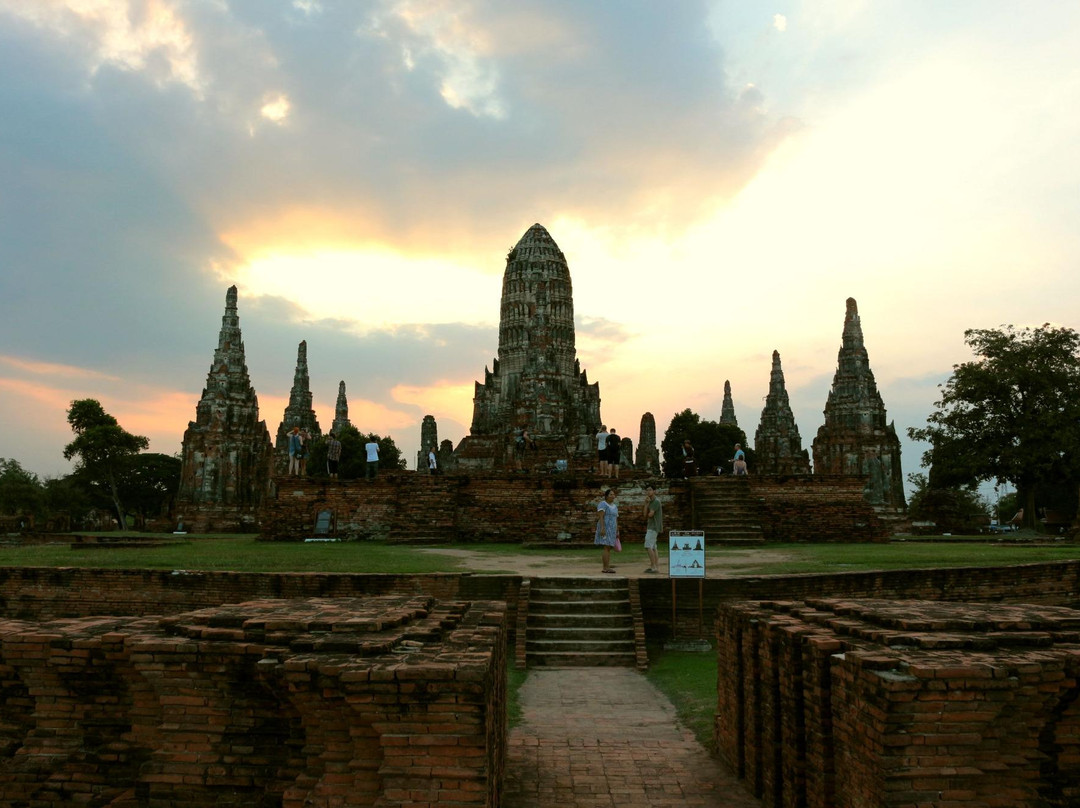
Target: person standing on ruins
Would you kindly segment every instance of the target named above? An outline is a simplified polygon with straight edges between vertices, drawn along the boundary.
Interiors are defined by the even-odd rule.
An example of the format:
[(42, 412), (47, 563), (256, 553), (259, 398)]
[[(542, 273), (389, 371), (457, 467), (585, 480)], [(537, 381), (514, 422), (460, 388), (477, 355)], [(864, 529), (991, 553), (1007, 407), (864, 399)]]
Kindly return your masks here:
[(697, 475), (697, 467), (695, 455), (690, 439), (686, 438), (683, 443), (682, 449), (684, 478), (689, 478)]
[(289, 472), (289, 476), (298, 476), (300, 472), (300, 467), (303, 448), (302, 438), (299, 433), (300, 431), (299, 426), (294, 426), (291, 431), (288, 438)]
[(614, 427), (609, 430), (607, 441), (607, 453), (608, 477), (618, 479), (621, 462), (621, 440)]
[(365, 479), (374, 479), (377, 475), (379, 460), (379, 443), (373, 439), (365, 444), (367, 462)]
[(330, 432), (327, 446), (327, 469), (330, 479), (334, 480), (338, 480), (338, 470), (342, 449), (342, 445), (333, 432)]
[(663, 509), (661, 500), (657, 497), (654, 486), (650, 484), (645, 488), (646, 497), (643, 508), (642, 514), (646, 524), (646, 532), (644, 542), (644, 546), (648, 554), (651, 566), (643, 572), (654, 574), (659, 572), (659, 564), (657, 548), (658, 535), (663, 531)]
[(429, 475), (434, 476), (439, 473), (437, 463), (436, 446), (432, 444), (429, 449), (428, 456)]
[(597, 443), (597, 453), (599, 468), (599, 475), (605, 477), (608, 475), (607, 461), (607, 453), (606, 455), (608, 434), (607, 429), (605, 425), (601, 425), (596, 437)]
[(610, 553), (612, 548), (621, 549), (618, 536), (618, 507), (615, 503), (616, 492), (610, 488), (605, 490), (603, 499), (598, 503), (596, 518), (597, 526), (593, 544), (602, 547), (602, 573), (615, 574), (615, 569), (610, 566)]
[(306, 429), (301, 429), (300, 434), (301, 448), (299, 454), (299, 476), (306, 476), (306, 468), (307, 458), (311, 448), (311, 437)]
[(742, 449), (740, 444), (736, 443), (735, 446), (735, 452), (733, 460), (733, 473), (736, 475), (747, 475), (747, 466), (745, 458), (745, 454)]

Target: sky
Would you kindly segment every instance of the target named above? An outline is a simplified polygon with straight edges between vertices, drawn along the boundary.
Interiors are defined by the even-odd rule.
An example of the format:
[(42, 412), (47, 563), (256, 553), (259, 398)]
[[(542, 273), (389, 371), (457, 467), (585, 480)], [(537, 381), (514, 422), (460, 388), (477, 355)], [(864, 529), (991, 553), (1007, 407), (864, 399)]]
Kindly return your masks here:
[(567, 256), (574, 288), (578, 356), (591, 381), (599, 381), (603, 420), (637, 442), (641, 415), (653, 412), (660, 437), (678, 410), (719, 419), (725, 379), (730, 380), (738, 421), (752, 442), (768, 389), (772, 350), (779, 350), (803, 446), (810, 449), (832, 381), (848, 296), (857, 299), (872, 370), (901, 439), (903, 473), (919, 471), (922, 449), (904, 434), (925, 421), (954, 365), (970, 359), (964, 329), (1047, 323), (1078, 327), (1080, 232), (1080, 3), (982, 0), (808, 0), (804, 2), (496, 0), (0, 0), (0, 419), (0, 454), (45, 477), (68, 473), (66, 409), (73, 399), (95, 397), (130, 431), (150, 437), (150, 450), (177, 454), (210, 369), (228, 286), (236, 283), (247, 360), (263, 418), (275, 433), (287, 402), (300, 340), (306, 340), (315, 408), (324, 431), (332, 422), (339, 380), (345, 380), (353, 424), (394, 438), (413, 467), (424, 414), (436, 416), (440, 438), (457, 442), (469, 431), (474, 383), (497, 354), (499, 298), (506, 253), (535, 221), (544, 225)]

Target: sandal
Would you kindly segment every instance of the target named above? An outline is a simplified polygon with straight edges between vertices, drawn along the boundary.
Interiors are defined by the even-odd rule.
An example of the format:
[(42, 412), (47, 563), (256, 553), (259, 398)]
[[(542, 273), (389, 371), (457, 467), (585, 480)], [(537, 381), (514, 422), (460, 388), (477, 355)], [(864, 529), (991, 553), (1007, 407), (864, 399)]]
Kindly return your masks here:
[(613, 568), (609, 568), (607, 569), (602, 569), (601, 573), (608, 574), (615, 574), (616, 570)]

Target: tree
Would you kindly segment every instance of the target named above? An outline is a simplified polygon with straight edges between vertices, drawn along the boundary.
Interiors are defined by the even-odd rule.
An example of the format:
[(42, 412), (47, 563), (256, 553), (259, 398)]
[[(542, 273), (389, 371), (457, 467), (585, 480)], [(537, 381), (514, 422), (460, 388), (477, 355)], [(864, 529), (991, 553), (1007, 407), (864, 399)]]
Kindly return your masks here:
[(17, 460), (0, 458), (0, 515), (22, 516), (41, 515), (44, 502), (43, 487), (36, 474), (24, 469)]
[(908, 481), (914, 489), (908, 503), (908, 514), (914, 521), (933, 521), (941, 532), (967, 534), (978, 532), (984, 529), (989, 520), (990, 505), (980, 495), (974, 486), (955, 486), (944, 488), (934, 488), (930, 486), (927, 476), (921, 473), (908, 474)]
[(122, 428), (114, 417), (105, 412), (101, 404), (94, 398), (73, 401), (67, 415), (68, 422), (77, 438), (66, 446), (63, 453), (66, 459), (77, 458), (76, 472), (83, 471), (88, 478), (105, 487), (117, 515), (119, 528), (125, 528), (125, 515), (120, 496), (120, 482), (129, 458), (149, 446), (149, 440), (145, 437), (131, 434)]
[(140, 522), (168, 511), (179, 487), (182, 462), (178, 457), (159, 453), (146, 452), (128, 456), (118, 466), (118, 487), (122, 500), (127, 508), (138, 517)]
[(1075, 482), (1080, 464), (1080, 335), (1071, 329), (1046, 324), (1037, 328), (972, 329), (965, 332), (965, 342), (978, 358), (956, 366), (924, 428), (908, 428), (909, 437), (932, 444), (923, 456), (923, 465), (930, 469), (929, 483), (934, 489), (988, 480), (1012, 483), (1017, 488), (1024, 511), (1024, 525), (1032, 528), (1036, 523), (1037, 493), (1066, 481)]
[(700, 473), (707, 474), (719, 466), (726, 472), (731, 472), (730, 462), (734, 454), (734, 447), (737, 442), (746, 452), (748, 468), (753, 469), (753, 452), (748, 448), (745, 434), (738, 426), (703, 420), (689, 408), (674, 415), (661, 443), (662, 463), (665, 477), (680, 477), (683, 472), (683, 460), (681, 449), (684, 439), (689, 438), (695, 451), (695, 456)]
[[(406, 462), (391, 436), (382, 437), (373, 433), (364, 434), (352, 426), (345, 426), (339, 431), (338, 438), (342, 445), (342, 452), (339, 467), (339, 479), (356, 479), (364, 477), (366, 472), (366, 455), (365, 444), (373, 440), (379, 444), (379, 470), (397, 470), (406, 468)], [(327, 445), (325, 440), (319, 440), (314, 445), (308, 457), (307, 469), (310, 476), (319, 477), (328, 477), (326, 463)]]

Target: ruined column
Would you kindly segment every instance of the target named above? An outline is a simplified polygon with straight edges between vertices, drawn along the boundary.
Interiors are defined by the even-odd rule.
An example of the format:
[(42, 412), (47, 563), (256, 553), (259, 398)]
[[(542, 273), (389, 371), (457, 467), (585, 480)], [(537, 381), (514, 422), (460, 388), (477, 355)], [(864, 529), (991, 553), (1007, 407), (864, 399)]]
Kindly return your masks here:
[(738, 424), (732, 399), (730, 381), (725, 380), (724, 387), (724, 395), (721, 415), (719, 423), (732, 425), (737, 427)]
[(757, 473), (762, 474), (776, 474), (789, 475), (810, 473), (809, 454), (802, 446), (800, 434), (791, 409), (778, 351), (773, 351), (769, 391), (755, 438), (755, 450)]
[(658, 474), (660, 469), (659, 454), (657, 446), (655, 420), (652, 412), (645, 412), (641, 418), (639, 432), (639, 439), (635, 465), (638, 469)]
[(278, 473), (283, 473), (288, 466), (288, 435), (294, 426), (299, 426), (302, 430), (306, 429), (312, 438), (322, 437), (321, 430), (312, 406), (313, 397), (311, 392), (307, 360), (307, 348), (306, 341), (300, 341), (298, 348), (297, 364), (294, 374), (294, 380), (290, 393), (289, 403), (284, 410), (283, 419), (280, 423), (275, 444)]
[(331, 429), (334, 434), (340, 435), (343, 428), (351, 425), (348, 414), (348, 406), (345, 381), (343, 380), (339, 382), (339, 388), (335, 410), (335, 417)]
[[(428, 467), (428, 453), (431, 447), (439, 445), (436, 418), (432, 415), (425, 415), (422, 422), (421, 429), (420, 447), (417, 456), (417, 462), (416, 469), (419, 471), (426, 471)], [(437, 461), (438, 462), (439, 449), (436, 449)]]

